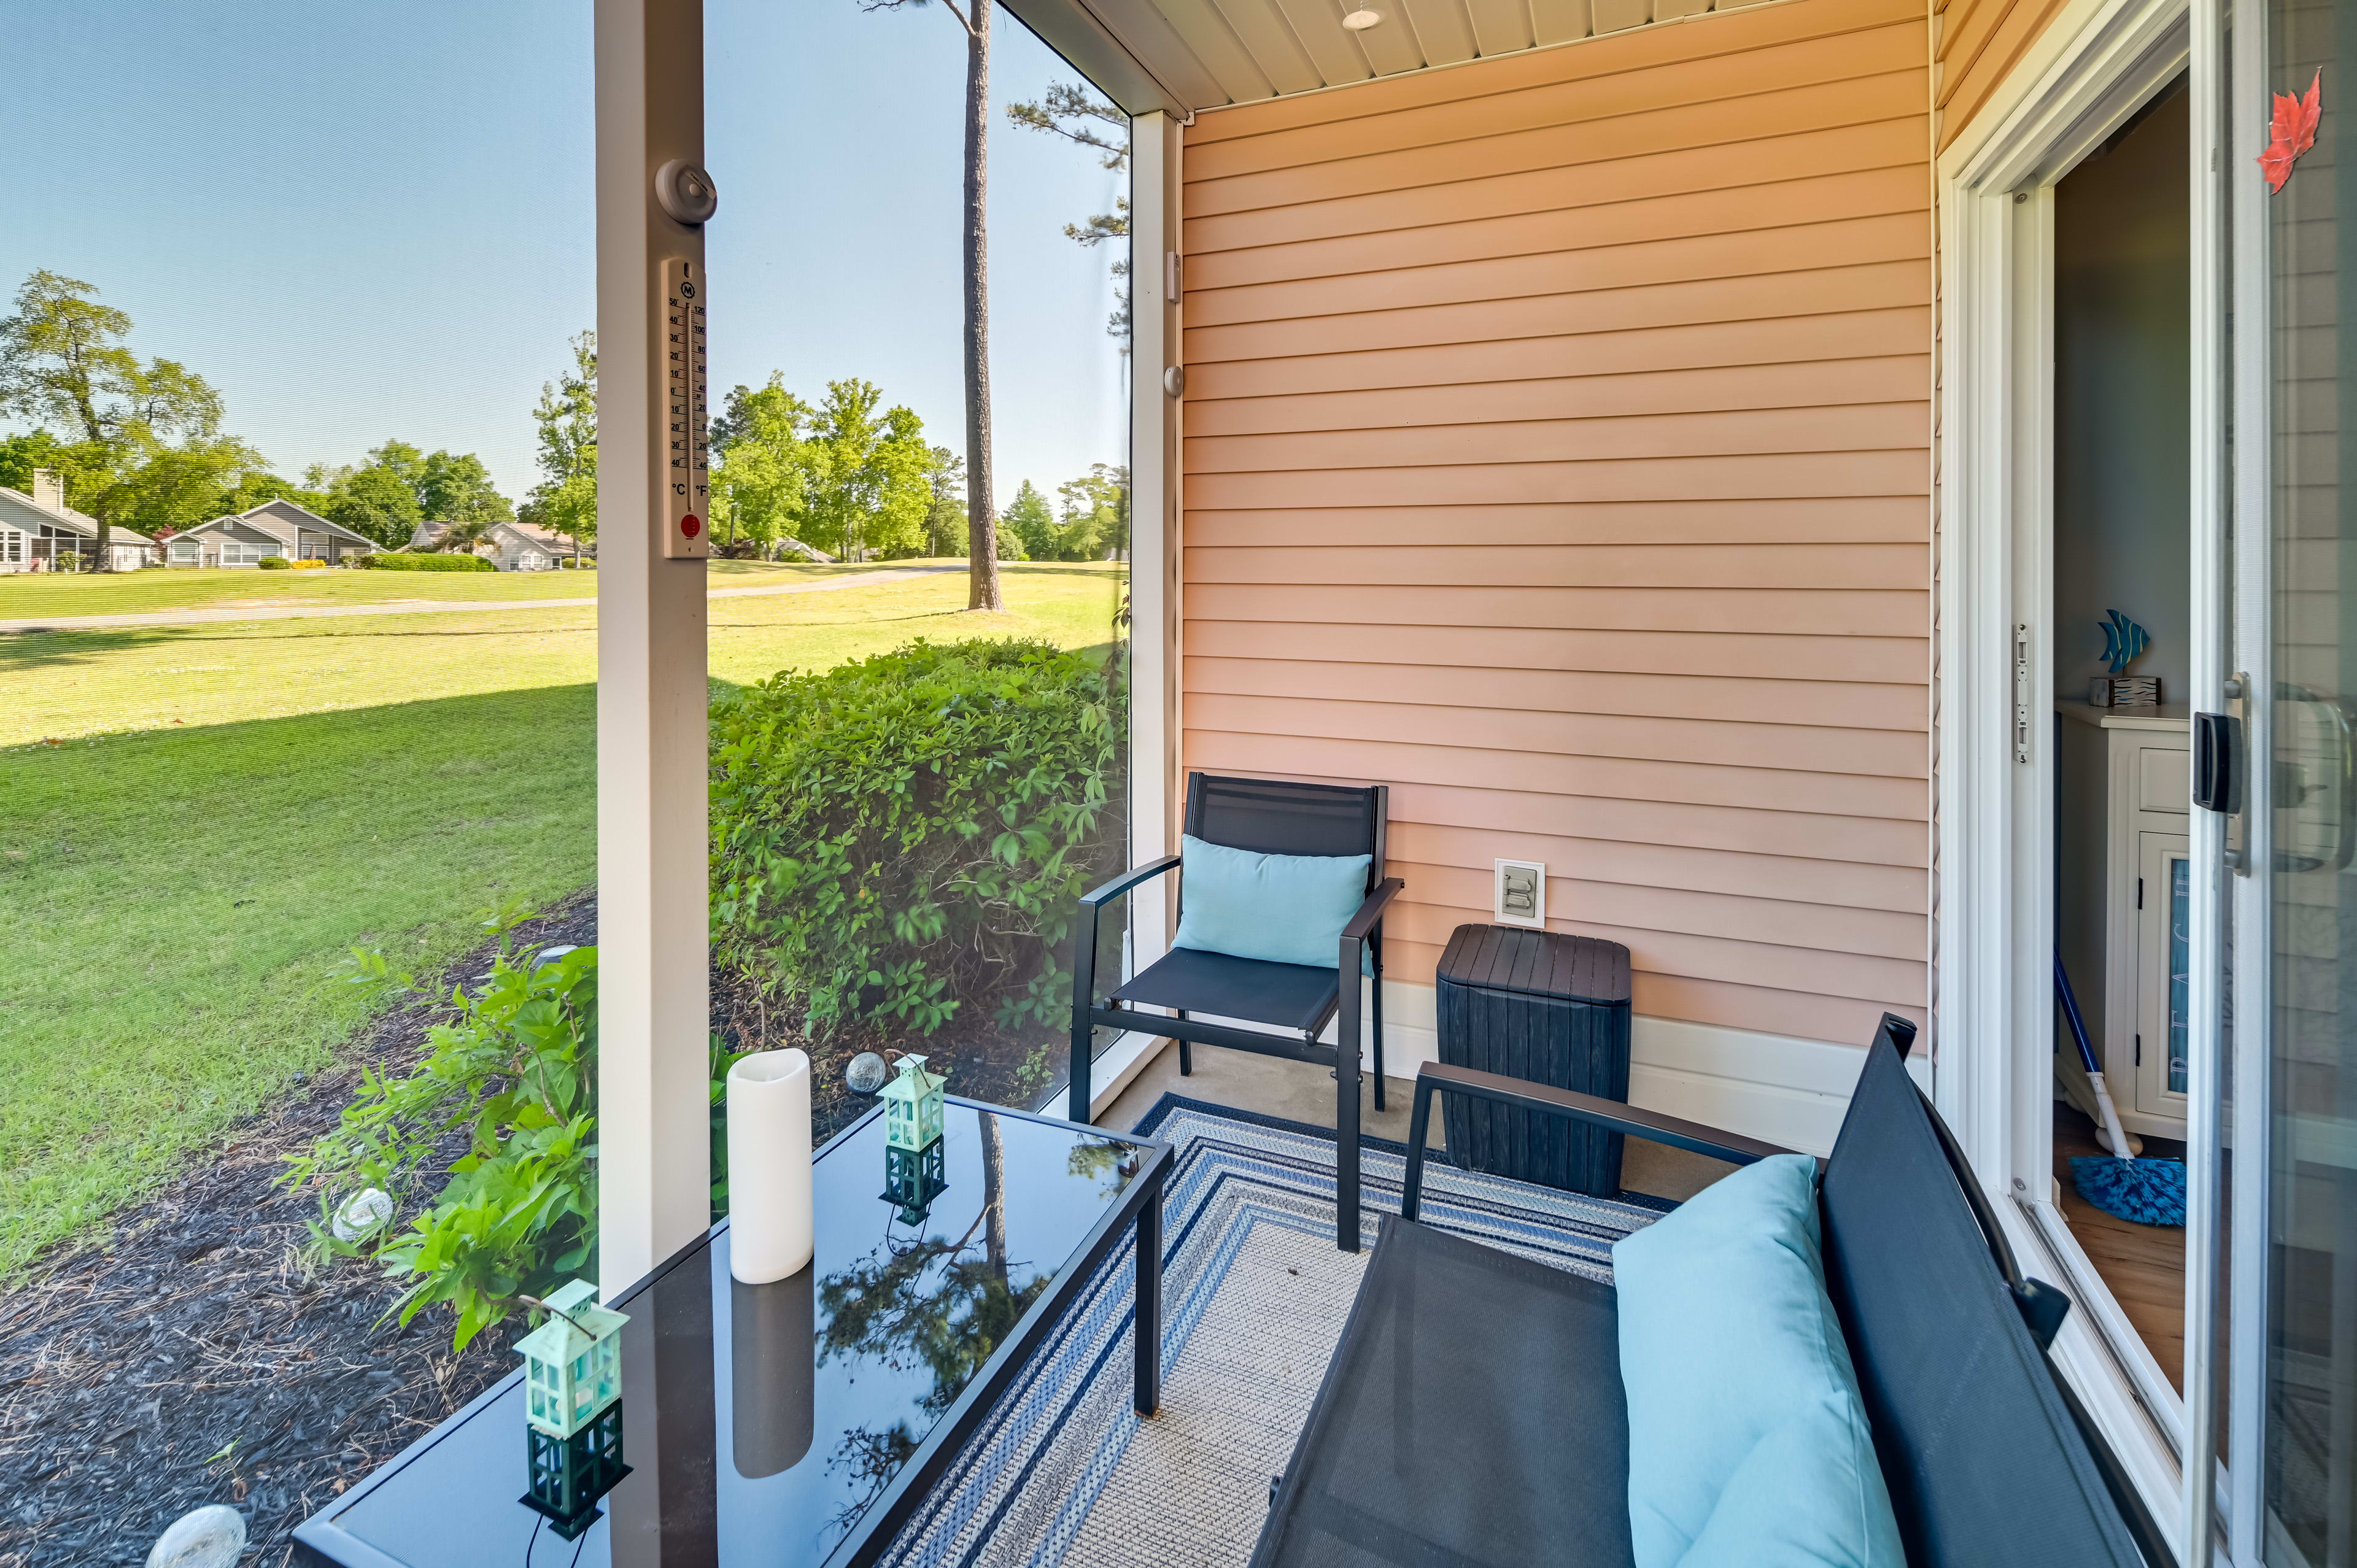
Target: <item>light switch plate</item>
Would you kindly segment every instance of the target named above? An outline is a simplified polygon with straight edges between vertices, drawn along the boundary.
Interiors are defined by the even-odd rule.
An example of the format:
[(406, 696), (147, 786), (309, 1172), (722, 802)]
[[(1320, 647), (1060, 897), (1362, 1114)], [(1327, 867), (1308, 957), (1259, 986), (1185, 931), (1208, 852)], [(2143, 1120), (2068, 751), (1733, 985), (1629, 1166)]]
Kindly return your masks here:
[(1545, 929), (1545, 867), (1544, 863), (1499, 858), (1494, 863), (1493, 918), (1498, 923), (1534, 929)]

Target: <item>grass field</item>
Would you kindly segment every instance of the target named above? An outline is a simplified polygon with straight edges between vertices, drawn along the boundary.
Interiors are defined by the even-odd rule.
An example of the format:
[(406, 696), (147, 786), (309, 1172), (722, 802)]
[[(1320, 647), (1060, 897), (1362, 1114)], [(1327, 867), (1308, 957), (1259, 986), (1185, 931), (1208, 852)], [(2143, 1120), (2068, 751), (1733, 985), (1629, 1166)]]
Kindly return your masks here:
[[(595, 597), (597, 578), (594, 571), (420, 573), (338, 569), (283, 571), (236, 569), (151, 569), (122, 574), (18, 574), (0, 575), (0, 622), (37, 618), (151, 612), (169, 608), (282, 607), (423, 600), (469, 601)], [(871, 565), (773, 564), (716, 560), (706, 564), (712, 586), (744, 586), (821, 578), (877, 569)]]
[[(361, 1011), (328, 980), (347, 946), (374, 944), (430, 968), (472, 943), (475, 913), (514, 898), (542, 904), (593, 877), (595, 619), (587, 608), (554, 608), (0, 637), (0, 1278), (45, 1245), (102, 1219), (286, 1080), (327, 1059)], [(715, 686), (845, 661), (920, 637), (1037, 635), (1070, 647), (1104, 643), (1120, 583), (1117, 567), (1009, 565), (1006, 615), (969, 617), (956, 574), (837, 591), (715, 601), (711, 641)], [(548, 575), (410, 576), (403, 585), (549, 581)], [(143, 590), (150, 575), (63, 583)]]

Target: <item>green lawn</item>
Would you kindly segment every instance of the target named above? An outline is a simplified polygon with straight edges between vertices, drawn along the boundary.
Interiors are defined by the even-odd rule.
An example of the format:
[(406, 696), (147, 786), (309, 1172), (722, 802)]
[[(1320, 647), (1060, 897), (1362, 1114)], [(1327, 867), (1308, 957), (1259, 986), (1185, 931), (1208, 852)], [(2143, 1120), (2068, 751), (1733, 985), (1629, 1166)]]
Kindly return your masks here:
[[(359, 1017), (354, 1000), (323, 983), (348, 945), (378, 945), (430, 967), (470, 944), (474, 913), (512, 898), (545, 903), (594, 876), (594, 623), (587, 609), (558, 608), (0, 637), (0, 1278), (44, 1245), (100, 1219), (282, 1085), (290, 1072), (319, 1066)], [(873, 587), (715, 602), (712, 638), (715, 685), (832, 664), (920, 637), (1035, 634), (1071, 647), (1104, 643), (1120, 583), (1116, 568), (1016, 565), (1007, 569), (1008, 614), (985, 618), (963, 614), (964, 580), (952, 574)], [(144, 589), (146, 575), (64, 585)]]
[[(432, 573), (338, 569), (291, 571), (229, 569), (151, 569), (122, 574), (19, 574), (0, 575), (0, 621), (37, 618), (152, 612), (170, 608), (281, 607), (414, 600), (457, 601), (595, 597), (596, 572), (554, 571), (526, 573), (450, 572)], [(712, 561), (707, 565), (713, 586), (747, 586), (846, 575), (903, 564), (840, 566)]]

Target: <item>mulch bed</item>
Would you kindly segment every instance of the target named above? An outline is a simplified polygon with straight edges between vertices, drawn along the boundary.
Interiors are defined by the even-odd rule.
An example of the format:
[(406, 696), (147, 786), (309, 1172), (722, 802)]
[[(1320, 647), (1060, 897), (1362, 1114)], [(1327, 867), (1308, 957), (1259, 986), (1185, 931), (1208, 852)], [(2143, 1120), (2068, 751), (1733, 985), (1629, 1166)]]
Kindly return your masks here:
[[(422, 1056), (431, 1012), (402, 1009), (373, 1020), (329, 1069), (291, 1088), (271, 1110), (231, 1130), (210, 1155), (149, 1200), (119, 1215), (107, 1237), (54, 1251), (0, 1297), (0, 1568), (143, 1564), (154, 1539), (177, 1517), (206, 1503), (231, 1503), (246, 1515), (249, 1565), (291, 1563), (294, 1527), (513, 1369), (507, 1335), (494, 1329), (455, 1356), (447, 1310), (422, 1313), (405, 1331), (381, 1320), (398, 1292), (376, 1269), (350, 1263), (313, 1273), (300, 1257), (316, 1199), (275, 1186), (285, 1159), (333, 1128), (368, 1065), (400, 1071)], [(813, 1043), (744, 980), (715, 972), (712, 1023), (737, 1049), (800, 1046), (813, 1054), (815, 1133), (823, 1139), (874, 1103), (844, 1087), (848, 1058), (879, 1041)], [(1011, 1036), (987, 1026), (951, 1032), (920, 1047), (955, 1094), (1017, 1103), (1021, 1062), (1045, 1032)], [(516, 929), (519, 947), (595, 941), (595, 903), (586, 893)], [(469, 980), (488, 960), (489, 945), (449, 971)]]
[[(379, 1321), (397, 1293), (376, 1269), (352, 1263), (312, 1275), (297, 1256), (317, 1206), (311, 1195), (277, 1188), (284, 1160), (331, 1129), (358, 1086), (363, 1063), (397, 1071), (422, 1056), (430, 1013), (401, 1009), (373, 1020), (333, 1069), (290, 1090), (274, 1109), (232, 1129), (210, 1156), (146, 1202), (118, 1216), (110, 1237), (53, 1254), (0, 1299), (0, 1568), (143, 1563), (154, 1539), (177, 1517), (205, 1503), (233, 1503), (248, 1520), (250, 1564), (291, 1563), (294, 1526), (508, 1372), (515, 1360), (496, 1331), (453, 1356), (447, 1312), (422, 1313), (405, 1331)], [(517, 929), (520, 946), (594, 941), (594, 904), (583, 897)], [(472, 977), (490, 948), (452, 966), (452, 974)]]

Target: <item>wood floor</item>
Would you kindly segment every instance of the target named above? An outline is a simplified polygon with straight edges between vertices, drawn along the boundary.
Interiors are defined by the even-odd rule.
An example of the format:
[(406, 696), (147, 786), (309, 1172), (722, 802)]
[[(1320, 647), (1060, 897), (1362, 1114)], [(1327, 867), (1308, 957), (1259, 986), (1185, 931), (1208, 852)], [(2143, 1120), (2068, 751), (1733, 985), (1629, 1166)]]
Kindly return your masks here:
[[(2073, 1188), (2068, 1162), (2071, 1157), (2104, 1155), (2088, 1117), (2059, 1101), (2054, 1106), (2054, 1174), (2060, 1187), (2060, 1206), (2076, 1239), (2173, 1386), (2182, 1392), (2184, 1276), (2184, 1228), (2153, 1227), (2120, 1219), (2088, 1204)], [(2146, 1155), (2182, 1158), (2183, 1144), (2149, 1137), (2143, 1142)]]

